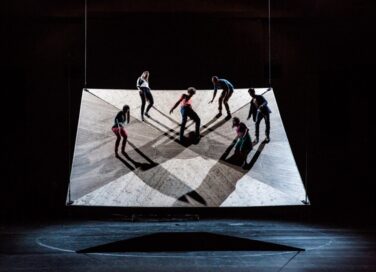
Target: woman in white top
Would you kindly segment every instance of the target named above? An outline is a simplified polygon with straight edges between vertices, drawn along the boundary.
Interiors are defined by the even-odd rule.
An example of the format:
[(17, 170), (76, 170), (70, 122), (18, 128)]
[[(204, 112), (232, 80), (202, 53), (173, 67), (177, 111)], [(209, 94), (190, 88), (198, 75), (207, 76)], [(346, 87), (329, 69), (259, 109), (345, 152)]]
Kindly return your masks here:
[(144, 71), (141, 76), (137, 79), (137, 81), (136, 85), (139, 90), (140, 95), (142, 104), (141, 105), (141, 118), (143, 122), (144, 120), (144, 113), (146, 101), (147, 99), (149, 103), (147, 107), (145, 112), (145, 116), (149, 117), (148, 113), (150, 109), (153, 105), (154, 104), (153, 97), (150, 90), (149, 83), (149, 73), (148, 71)]

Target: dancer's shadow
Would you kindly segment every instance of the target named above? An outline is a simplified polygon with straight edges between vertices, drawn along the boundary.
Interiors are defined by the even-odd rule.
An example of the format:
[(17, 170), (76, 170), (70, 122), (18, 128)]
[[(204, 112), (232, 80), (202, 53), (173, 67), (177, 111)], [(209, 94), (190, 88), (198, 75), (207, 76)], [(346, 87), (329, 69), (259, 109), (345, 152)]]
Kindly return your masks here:
[[(205, 200), (205, 206), (216, 207), (220, 206), (236, 189), (236, 183), (245, 175), (250, 171), (258, 159), (266, 144), (266, 142), (262, 142), (258, 147), (256, 151), (253, 155), (249, 163), (246, 162), (242, 167), (238, 165), (239, 159), (236, 154), (232, 155), (228, 158), (236, 143), (234, 139), (217, 162), (209, 171), (199, 187), (194, 190), (195, 195), (197, 193), (201, 198)], [(182, 202), (175, 202), (173, 206), (187, 206), (187, 204), (192, 205), (192, 203), (187, 203), (183, 205), (185, 199), (189, 196), (197, 202), (201, 204), (200, 199), (196, 199), (190, 195), (187, 194), (178, 200)], [(248, 155), (252, 154), (252, 150)], [(242, 162), (246, 161), (244, 158)]]
[(126, 152), (122, 152), (122, 155), (129, 161), (133, 164), (133, 166), (128, 162), (118, 155), (117, 158), (124, 163), (124, 165), (130, 169), (132, 171), (133, 171), (137, 168), (143, 171), (146, 171), (151, 169), (152, 168), (157, 166), (158, 164), (151, 159), (144, 153), (132, 143), (128, 141), (128, 143), (133, 149), (136, 152), (148, 162), (140, 162), (135, 160)]
[(204, 198), (199, 194), (195, 191), (193, 190), (180, 197), (178, 200), (186, 203), (190, 203), (188, 199), (188, 197), (189, 197), (201, 204), (205, 206), (206, 206), (206, 202)]
[(247, 171), (251, 170), (254, 165), (259, 157), (264, 148), (267, 143), (268, 142), (265, 141), (261, 142), (257, 150), (248, 164), (246, 161), (246, 163), (243, 167), (243, 169), (247, 170)]

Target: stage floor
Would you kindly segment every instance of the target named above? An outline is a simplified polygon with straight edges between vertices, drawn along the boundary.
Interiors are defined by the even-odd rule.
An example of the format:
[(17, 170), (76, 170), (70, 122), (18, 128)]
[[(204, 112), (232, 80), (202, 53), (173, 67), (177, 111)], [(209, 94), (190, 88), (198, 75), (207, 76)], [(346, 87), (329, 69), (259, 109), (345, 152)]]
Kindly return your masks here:
[[(264, 95), (272, 112), (270, 116), (271, 122), (271, 141), (267, 143), (262, 142), (265, 136), (265, 123), (261, 121), (260, 132), (260, 141), (248, 155), (246, 170), (233, 162), (234, 156), (233, 142), (236, 136), (230, 120), (226, 120), (225, 115), (215, 119), (218, 109), (217, 98), (213, 104), (208, 104), (213, 94), (213, 90), (198, 90), (193, 99), (193, 108), (201, 118), (200, 133), (202, 137), (198, 144), (181, 145), (178, 140), (181, 120), (179, 106), (170, 116), (169, 111), (185, 90), (153, 90), (154, 106), (150, 111), (150, 118), (145, 117), (145, 123), (140, 120), (140, 99), (138, 90), (123, 90), (89, 89), (83, 92), (70, 184), (70, 194), (67, 200), (73, 200), (73, 205), (92, 206), (157, 207), (228, 207), (294, 205), (301, 205), (305, 197), (305, 190), (295, 162), (272, 89), (259, 88), (256, 92)], [(115, 136), (111, 129), (117, 113), (124, 104), (130, 105), (131, 121), (126, 127), (128, 135), (127, 153), (117, 158), (114, 153)], [(236, 89), (228, 102), (233, 116), (239, 117), (249, 128), (251, 136), (254, 140), (255, 126), (253, 120), (247, 120), (251, 98), (246, 89)], [(189, 136), (195, 127), (192, 121), (188, 121), (185, 135)]]
[(300, 271), (376, 271), (376, 251), (375, 230), (342, 228), (293, 222), (250, 220), (205, 220), (196, 221), (144, 222), (114, 221), (79, 221), (33, 224), (35, 225), (2, 225), (0, 231), (0, 271), (151, 271)]

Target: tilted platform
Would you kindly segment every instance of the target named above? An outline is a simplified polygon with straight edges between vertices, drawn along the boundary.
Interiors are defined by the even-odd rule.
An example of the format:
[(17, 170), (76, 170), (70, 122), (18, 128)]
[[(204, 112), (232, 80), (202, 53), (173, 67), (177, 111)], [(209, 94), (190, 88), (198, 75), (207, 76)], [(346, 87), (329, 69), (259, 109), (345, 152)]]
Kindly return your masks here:
[[(216, 119), (219, 93), (212, 104), (208, 104), (213, 94), (213, 90), (198, 90), (193, 99), (193, 108), (201, 119), (200, 133), (202, 137), (198, 144), (182, 145), (178, 142), (181, 118), (178, 106), (170, 116), (169, 111), (185, 90), (152, 90), (155, 105), (150, 111), (151, 118), (145, 117), (145, 123), (140, 120), (141, 99), (137, 90), (89, 89), (83, 92), (70, 184), (71, 199), (74, 205), (143, 207), (221, 207), (289, 205), (302, 205), (301, 201), (305, 199), (305, 190), (286, 136), (273, 91), (265, 89), (256, 89), (256, 93), (263, 93), (271, 110), (271, 142), (266, 144), (261, 142), (255, 146), (248, 156), (249, 169), (245, 170), (229, 161), (233, 153), (232, 143), (235, 138), (231, 120), (226, 120), (225, 115)], [(115, 115), (127, 103), (131, 110), (131, 122), (125, 127), (128, 134), (127, 155), (116, 158), (114, 152), (115, 136), (111, 130)], [(252, 120), (246, 120), (249, 110), (250, 97), (246, 89), (236, 89), (229, 102), (232, 115), (237, 117), (249, 127), (253, 139), (255, 126)], [(185, 135), (189, 135), (194, 129), (193, 121), (188, 121)], [(264, 120), (260, 127), (260, 141), (264, 136)]]

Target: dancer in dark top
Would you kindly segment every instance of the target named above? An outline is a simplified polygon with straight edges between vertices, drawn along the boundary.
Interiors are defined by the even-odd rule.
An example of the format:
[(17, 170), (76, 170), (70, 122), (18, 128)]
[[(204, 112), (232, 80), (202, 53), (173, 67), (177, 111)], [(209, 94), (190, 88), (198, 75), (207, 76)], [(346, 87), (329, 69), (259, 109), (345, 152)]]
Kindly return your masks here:
[(146, 101), (147, 99), (149, 103), (147, 107), (145, 112), (145, 116), (149, 117), (148, 113), (151, 107), (153, 106), (154, 102), (149, 85), (149, 73), (148, 71), (144, 71), (141, 76), (137, 79), (137, 81), (136, 85), (139, 90), (140, 97), (142, 102), (141, 107), (141, 118), (143, 122), (144, 120), (144, 111), (145, 107)]
[(130, 119), (130, 110), (128, 105), (124, 105), (122, 111), (119, 111), (116, 116), (114, 120), (114, 124), (112, 128), (112, 130), (115, 134), (117, 138), (115, 144), (115, 155), (118, 156), (118, 149), (120, 142), (122, 136), (123, 138), (121, 152), (125, 154), (125, 150), (127, 139), (127, 133), (124, 128), (126, 122), (129, 123)]
[(220, 79), (216, 76), (212, 76), (212, 82), (214, 86), (214, 91), (212, 100), (208, 103), (212, 103), (214, 101), (217, 91), (218, 88), (222, 88), (222, 92), (220, 97), (218, 101), (219, 105), (218, 106), (219, 113), (215, 116), (218, 118), (222, 115), (222, 103), (223, 103), (226, 109), (227, 113), (226, 119), (230, 119), (231, 118), (231, 114), (228, 102), (229, 99), (233, 93), (234, 89), (234, 87), (228, 80), (224, 79)]
[(182, 121), (180, 131), (180, 142), (183, 143), (184, 141), (184, 132), (187, 119), (189, 116), (195, 123), (195, 133), (196, 141), (194, 142), (198, 143), (200, 136), (199, 132), (200, 128), (200, 119), (196, 112), (192, 109), (192, 96), (196, 93), (196, 89), (192, 87), (191, 87), (187, 89), (188, 94), (183, 94), (170, 111), (170, 115), (176, 107), (180, 104), (181, 106), (181, 110), (180, 108), (182, 119)]
[(249, 114), (247, 119), (250, 119), (251, 116), (253, 116), (253, 120), (255, 123), (255, 139), (253, 143), (253, 144), (257, 144), (259, 141), (259, 128), (261, 120), (264, 119), (266, 128), (265, 131), (266, 139), (265, 137), (265, 142), (270, 142), (270, 115), (271, 111), (267, 105), (267, 100), (261, 95), (256, 95), (255, 90), (251, 87), (248, 91), (252, 99), (250, 103), (250, 109)]

